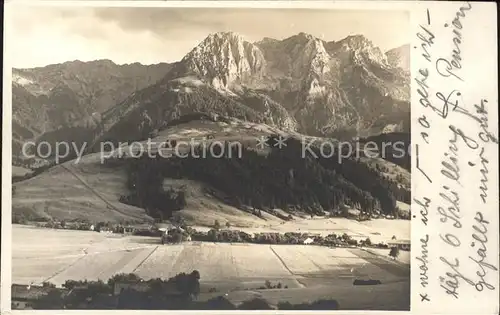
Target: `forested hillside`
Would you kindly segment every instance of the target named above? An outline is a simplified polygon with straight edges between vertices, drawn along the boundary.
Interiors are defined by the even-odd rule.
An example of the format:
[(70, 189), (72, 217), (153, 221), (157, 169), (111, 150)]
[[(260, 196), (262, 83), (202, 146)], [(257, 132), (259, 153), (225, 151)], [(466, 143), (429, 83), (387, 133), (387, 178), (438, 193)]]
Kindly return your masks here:
[(177, 189), (163, 189), (163, 178), (187, 179), (199, 181), (214, 189), (223, 202), (233, 205), (239, 208), (246, 207), (261, 209), (281, 208), (290, 211), (298, 208), (307, 213), (321, 215), (325, 212), (341, 211), (347, 205), (360, 209), (367, 214), (380, 211), (384, 214), (396, 215), (396, 200), (409, 202), (409, 191), (403, 189), (393, 180), (387, 179), (376, 169), (352, 157), (343, 159), (340, 164), (335, 154), (328, 158), (322, 158), (317, 148), (314, 148), (319, 158), (312, 156), (301, 156), (302, 145), (297, 139), (288, 139), (286, 147), (280, 149), (274, 148), (265, 153), (249, 147), (244, 149), (240, 158), (237, 148), (226, 146), (223, 158), (217, 158), (206, 151), (206, 158), (198, 158), (203, 155), (201, 146), (194, 150), (190, 156), (186, 158), (152, 159), (148, 157), (136, 159), (124, 159), (118, 162), (126, 164), (128, 171), (128, 184), (131, 194), (122, 198), (122, 202), (128, 203), (146, 209), (151, 216), (164, 219), (170, 217), (172, 212), (183, 209), (186, 204), (185, 192)]

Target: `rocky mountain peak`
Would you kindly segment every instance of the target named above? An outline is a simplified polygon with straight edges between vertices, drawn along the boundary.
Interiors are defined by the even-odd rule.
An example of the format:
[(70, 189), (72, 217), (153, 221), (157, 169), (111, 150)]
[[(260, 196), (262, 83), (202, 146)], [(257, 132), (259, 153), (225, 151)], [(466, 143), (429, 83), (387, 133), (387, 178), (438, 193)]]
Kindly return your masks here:
[(305, 79), (309, 81), (310, 76), (316, 77), (323, 75), (331, 71), (330, 67), (331, 57), (324, 45), (324, 41), (309, 34), (303, 32), (281, 40), (263, 40), (257, 43), (258, 47), (264, 52), (271, 73), (283, 73), (295, 79)]
[(206, 79), (216, 87), (222, 87), (226, 88), (233, 83), (244, 80), (245, 78), (258, 76), (263, 71), (265, 64), (265, 60), (263, 54), (257, 46), (243, 39), (241, 35), (231, 32), (218, 32), (208, 36), (197, 46), (183, 58), (182, 62), (186, 64), (189, 70)]
[(394, 67), (398, 67), (403, 69), (404, 70), (409, 72), (410, 70), (410, 45), (406, 44), (399, 47), (390, 50), (386, 52), (387, 59), (389, 64)]
[(334, 44), (341, 52), (351, 52), (353, 55), (353, 61), (360, 64), (363, 60), (367, 60), (374, 61), (382, 65), (387, 65), (387, 58), (385, 54), (368, 39), (362, 35), (351, 35), (339, 41)]
[(296, 35), (299, 37), (300, 37), (310, 40), (314, 39), (315, 37), (310, 34), (304, 32), (300, 32), (300, 33)]
[(255, 43), (255, 44), (260, 45), (260, 44), (273, 43), (279, 42), (280, 41), (274, 38), (266, 37), (263, 38), (263, 39)]
[(329, 66), (329, 62), (331, 58), (324, 46), (322, 40), (312, 37), (307, 38), (310, 39), (305, 46), (304, 51), (302, 57), (303, 61), (310, 66), (311, 71), (317, 74), (324, 74), (330, 70)]

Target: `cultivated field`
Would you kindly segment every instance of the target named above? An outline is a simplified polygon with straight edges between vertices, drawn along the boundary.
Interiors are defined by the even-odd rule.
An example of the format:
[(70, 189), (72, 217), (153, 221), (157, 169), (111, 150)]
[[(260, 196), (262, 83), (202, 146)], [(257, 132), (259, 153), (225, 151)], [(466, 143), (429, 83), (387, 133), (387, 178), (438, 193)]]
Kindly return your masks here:
[[(402, 262), (394, 262), (377, 254), (387, 256), (388, 250), (374, 254), (360, 249), (333, 248), (305, 245), (268, 245), (190, 242), (178, 245), (160, 245), (159, 239), (133, 236), (121, 237), (86, 231), (53, 230), (13, 225), (13, 244), (12, 273), (13, 283), (27, 284), (48, 281), (61, 286), (67, 279), (82, 280), (106, 280), (114, 274), (133, 272), (144, 278), (166, 278), (182, 272), (200, 271), (203, 299), (226, 292), (230, 301), (239, 302), (256, 295), (264, 297), (272, 303), (287, 300), (296, 302), (315, 300), (321, 298), (336, 298), (344, 309), (373, 309), (407, 309), (409, 305), (409, 265)], [(353, 278), (378, 279), (384, 284), (376, 286), (352, 286)], [(264, 285), (265, 279), (274, 283), (281, 282), (288, 289), (257, 290)], [(218, 293), (207, 293), (212, 286), (217, 289)]]

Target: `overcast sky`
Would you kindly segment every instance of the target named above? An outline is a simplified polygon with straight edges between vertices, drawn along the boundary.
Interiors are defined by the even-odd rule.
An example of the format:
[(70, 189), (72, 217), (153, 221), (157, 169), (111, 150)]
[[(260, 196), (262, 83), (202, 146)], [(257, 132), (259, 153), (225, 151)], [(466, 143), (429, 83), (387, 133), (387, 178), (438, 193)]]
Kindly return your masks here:
[(147, 64), (178, 61), (210, 33), (221, 31), (235, 31), (250, 41), (257, 41), (265, 37), (283, 39), (301, 32), (305, 32), (328, 41), (342, 39), (349, 35), (363, 34), (384, 51), (409, 43), (410, 22), (408, 13), (399, 11), (378, 11), (279, 9), (247, 9), (149, 8), (143, 8), (17, 7), (13, 13), (12, 24), (13, 39), (9, 44), (13, 52), (14, 67), (21, 68), (40, 66), (74, 60), (88, 61), (99, 59), (110, 59), (118, 64), (138, 62)]

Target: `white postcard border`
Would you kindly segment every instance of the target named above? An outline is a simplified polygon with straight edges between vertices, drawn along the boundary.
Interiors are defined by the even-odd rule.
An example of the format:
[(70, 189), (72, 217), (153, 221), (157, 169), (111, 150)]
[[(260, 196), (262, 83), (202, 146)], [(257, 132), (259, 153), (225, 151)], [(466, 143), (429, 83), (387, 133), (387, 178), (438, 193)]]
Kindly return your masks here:
[[(434, 2), (428, 1), (420, 2), (398, 1), (218, 1), (56, 1), (12, 0), (5, 3), (4, 52), (3, 117), (2, 166), (2, 203), (1, 310), (2, 314), (14, 313), (79, 314), (89, 312), (99, 314), (115, 313), (124, 314), (136, 314), (140, 313), (161, 314), (171, 313), (200, 314), (196, 311), (67, 311), (63, 310), (37, 311), (10, 311), (11, 255), (11, 153), (11, 85), (12, 77), (8, 44), (13, 39), (9, 34), (9, 14), (17, 5), (70, 6), (92, 6), (189, 7), (243, 7), (274, 8), (309, 8), (374, 10), (375, 14), (377, 10), (406, 10), (410, 12), (413, 27), (411, 36), (412, 48), (420, 44), (415, 36), (420, 30), (419, 24), (425, 23), (427, 8), (431, 13), (431, 18), (452, 16), (461, 3), (455, 2)], [(420, 224), (422, 216), (418, 215), (412, 219), (412, 269), (411, 276), (412, 296), (411, 313), (450, 313), (450, 300), (440, 299), (443, 293), (438, 286), (429, 287), (426, 292), (430, 296), (435, 296), (436, 300), (426, 305), (417, 293), (421, 291), (420, 282), (420, 273), (416, 260), (422, 232), (425, 227)], [(479, 9), (481, 18), (476, 17), (476, 13), (470, 13), (481, 26), (481, 30), (477, 30), (472, 23), (468, 25), (469, 30), (464, 36), (475, 36), (482, 31), (486, 41), (496, 40), (496, 8), (494, 3), (479, 3), (473, 2), (474, 10)], [(489, 97), (491, 107), (498, 108), (497, 80), (497, 57), (496, 42), (487, 42), (485, 49), (490, 53), (481, 55), (486, 61), (482, 60), (481, 67), (491, 64), (491, 74), (486, 77), (495, 84), (482, 86), (482, 97)], [(422, 113), (413, 79), (420, 68), (421, 63), (416, 61), (420, 52), (416, 49), (412, 49), (411, 55), (412, 79), (412, 150), (421, 128), (415, 118)], [(451, 312), (455, 314), (465, 310), (474, 312), (470, 306), (484, 306), (480, 311), (486, 314), (498, 313), (498, 299), (475, 301), (476, 296), (470, 293), (456, 303)], [(498, 268), (498, 212), (490, 218), (493, 234), (489, 255), (497, 257), (496, 264)], [(412, 197), (430, 187), (423, 183), (415, 168), (416, 157), (412, 154)], [(498, 209), (498, 168), (491, 163), (490, 170), (497, 176), (490, 181), (490, 193), (497, 196), (485, 208)], [(367, 311), (300, 311), (295, 314), (338, 313), (363, 314)], [(439, 226), (435, 221), (440, 219), (429, 214), (429, 223), (425, 230), (436, 232)], [(491, 125), (496, 127), (498, 122), (498, 112), (491, 111)], [(493, 296), (498, 297), (498, 271), (493, 282), (497, 286)], [(283, 311), (258, 311), (263, 314), (275, 314), (288, 313)], [(228, 314), (236, 314), (255, 313), (250, 311), (227, 311)], [(438, 252), (443, 249), (438, 246), (429, 247), (429, 251)], [(220, 314), (220, 311), (202, 311), (209, 314)], [(466, 85), (462, 88), (465, 94), (469, 89)], [(490, 129), (494, 134), (498, 135), (498, 129)], [(468, 200), (468, 206), (478, 201)], [(498, 151), (496, 151), (496, 160), (498, 163)], [(472, 210), (465, 210), (469, 216)], [(415, 212), (415, 202), (411, 206)], [(369, 311), (384, 314), (387, 312)], [(473, 89), (481, 88), (476, 84)], [(425, 152), (434, 152), (431, 148)], [(492, 152), (493, 162), (495, 157)], [(464, 200), (469, 197), (465, 195)], [(439, 148), (434, 148), (439, 152)]]

